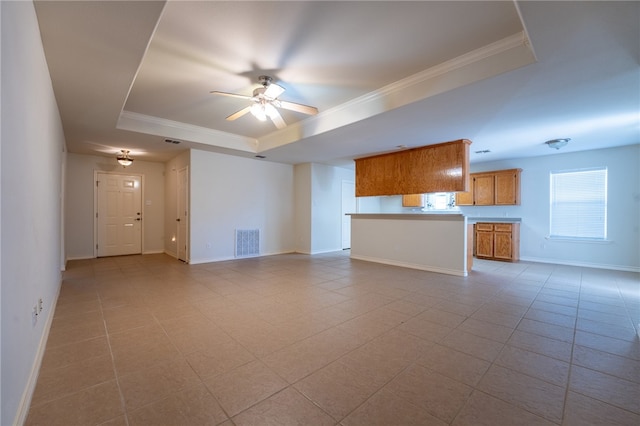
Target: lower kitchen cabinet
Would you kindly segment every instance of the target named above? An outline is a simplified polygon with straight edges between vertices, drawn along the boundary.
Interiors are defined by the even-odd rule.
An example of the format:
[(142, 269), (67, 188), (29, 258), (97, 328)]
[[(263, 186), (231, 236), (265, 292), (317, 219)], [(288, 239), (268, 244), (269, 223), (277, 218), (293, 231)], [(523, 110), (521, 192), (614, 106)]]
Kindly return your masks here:
[(495, 260), (511, 261), (515, 261), (519, 260), (519, 239), (520, 223), (498, 223), (480, 222), (475, 225), (475, 231), (476, 237), (475, 241), (476, 249), (475, 251), (476, 257)]

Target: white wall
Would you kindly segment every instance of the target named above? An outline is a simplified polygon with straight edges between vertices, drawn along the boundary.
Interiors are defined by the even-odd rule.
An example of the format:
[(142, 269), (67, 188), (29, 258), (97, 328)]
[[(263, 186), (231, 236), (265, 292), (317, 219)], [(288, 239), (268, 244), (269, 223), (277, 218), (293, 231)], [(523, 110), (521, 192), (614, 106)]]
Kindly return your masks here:
[[(463, 215), (407, 215), (399, 214), (365, 215), (361, 214), (352, 216), (352, 238), (351, 258), (459, 276), (467, 276), (467, 223)], [(426, 243), (418, 236), (424, 236), (434, 241), (434, 243)]]
[(342, 215), (341, 211), (342, 195), (342, 181), (355, 182), (355, 174), (354, 170), (313, 163), (295, 165), (296, 195), (296, 251), (307, 254), (314, 254), (342, 250)]
[(192, 150), (190, 162), (190, 263), (201, 263), (235, 258), (235, 229), (260, 229), (260, 244), (261, 255), (266, 255), (293, 252), (295, 247), (294, 197), (293, 167), (294, 166), (197, 150)]
[(342, 226), (342, 181), (348, 181), (355, 182), (355, 174), (353, 170), (313, 163), (311, 167), (311, 220), (312, 224), (311, 239), (311, 254), (342, 250), (342, 240), (341, 236)]
[[(35, 381), (61, 280), (61, 254), (62, 169), (65, 153), (64, 135), (44, 55), (34, 7), (31, 2), (0, 2), (1, 18), (1, 84), (2, 88), (1, 111), (1, 196), (2, 200), (1, 223), (1, 350), (0, 354), (1, 398), (0, 425), (21, 424), (24, 420)], [(40, 297), (44, 300), (44, 307), (35, 324), (32, 320), (32, 309)]]
[(116, 163), (115, 152), (113, 158), (100, 156), (93, 156), (69, 153), (67, 160), (67, 179), (65, 215), (66, 259), (94, 258), (94, 192), (95, 188), (94, 177), (94, 171), (144, 175), (143, 198), (143, 253), (159, 253), (164, 252), (164, 216), (165, 212), (164, 189), (164, 164), (143, 161), (134, 158), (134, 163), (126, 169)]
[(295, 204), (295, 252), (309, 254), (312, 252), (312, 163), (303, 163), (294, 166)]
[[(640, 271), (640, 161), (640, 144), (616, 148), (569, 153), (560, 151), (556, 154), (546, 156), (476, 164), (471, 165), (471, 172), (516, 168), (523, 169), (521, 177), (521, 206), (459, 207), (464, 214), (471, 216), (522, 217), (520, 259), (534, 261)], [(549, 175), (551, 171), (598, 167), (608, 167), (608, 237), (610, 243), (600, 243), (553, 241), (546, 239), (549, 232), (549, 194), (550, 188)]]

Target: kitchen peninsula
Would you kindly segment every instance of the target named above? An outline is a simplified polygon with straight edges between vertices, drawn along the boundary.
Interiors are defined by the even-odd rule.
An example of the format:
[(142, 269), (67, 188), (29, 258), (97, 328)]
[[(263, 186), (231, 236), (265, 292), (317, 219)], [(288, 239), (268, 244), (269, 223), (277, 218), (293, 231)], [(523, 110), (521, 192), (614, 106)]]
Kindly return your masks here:
[(351, 258), (459, 276), (467, 276), (472, 267), (472, 248), (473, 230), (469, 229), (466, 216), (459, 214), (423, 214), (400, 213), (396, 214), (351, 214)]

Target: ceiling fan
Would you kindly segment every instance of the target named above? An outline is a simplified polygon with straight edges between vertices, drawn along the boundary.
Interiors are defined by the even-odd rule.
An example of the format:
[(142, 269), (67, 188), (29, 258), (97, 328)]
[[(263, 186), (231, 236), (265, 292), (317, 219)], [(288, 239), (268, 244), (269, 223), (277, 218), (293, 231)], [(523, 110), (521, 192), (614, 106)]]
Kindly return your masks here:
[(318, 113), (318, 109), (314, 107), (292, 102), (284, 101), (277, 98), (286, 90), (282, 87), (274, 83), (270, 76), (259, 76), (259, 83), (263, 86), (254, 89), (252, 96), (243, 95), (217, 91), (211, 91), (210, 93), (218, 95), (226, 96), (250, 100), (250, 105), (226, 117), (227, 120), (232, 121), (237, 119), (250, 112), (261, 121), (266, 121), (267, 117), (271, 119), (275, 126), (280, 130), (287, 125), (276, 108), (281, 108), (310, 115), (314, 115)]

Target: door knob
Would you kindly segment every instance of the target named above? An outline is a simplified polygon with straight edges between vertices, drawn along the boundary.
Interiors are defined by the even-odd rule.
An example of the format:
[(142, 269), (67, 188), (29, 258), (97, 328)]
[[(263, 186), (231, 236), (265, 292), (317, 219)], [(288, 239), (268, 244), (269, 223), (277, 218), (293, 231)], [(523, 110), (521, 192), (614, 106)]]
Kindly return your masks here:
[(136, 218), (136, 221), (141, 221), (141, 218)]
[(179, 222), (180, 222), (180, 218), (177, 218), (176, 221)]

